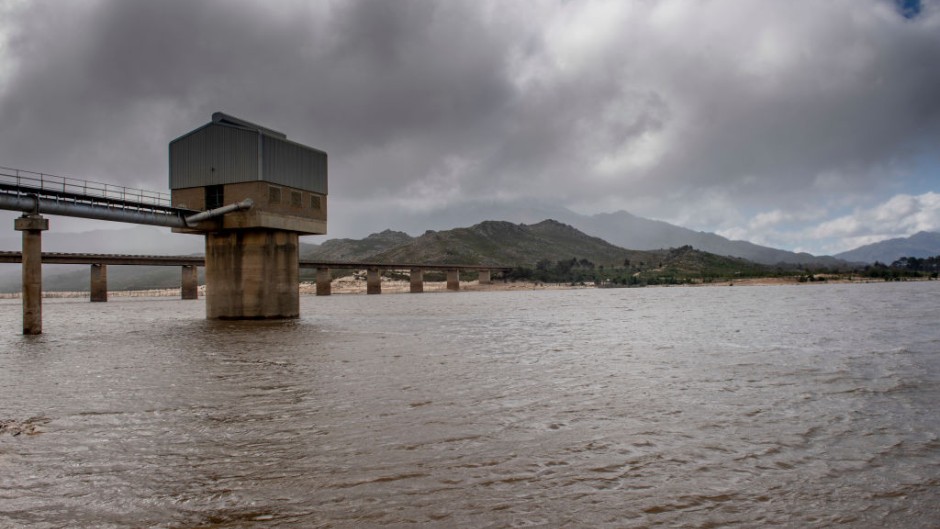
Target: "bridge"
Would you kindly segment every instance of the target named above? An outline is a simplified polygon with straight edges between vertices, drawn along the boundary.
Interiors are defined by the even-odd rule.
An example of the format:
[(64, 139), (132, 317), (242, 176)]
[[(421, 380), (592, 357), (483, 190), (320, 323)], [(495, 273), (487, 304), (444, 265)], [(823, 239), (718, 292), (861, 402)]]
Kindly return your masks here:
[[(381, 294), (381, 273), (388, 271), (408, 271), (410, 279), (410, 293), (420, 293), (424, 291), (424, 271), (437, 271), (447, 273), (447, 290), (458, 291), (461, 271), (477, 271), (479, 284), (491, 284), (493, 272), (504, 273), (510, 271), (512, 267), (462, 264), (435, 264), (389, 263), (348, 261), (324, 261), (300, 259), (299, 268), (316, 269), (316, 296), (331, 295), (332, 270), (367, 270), (367, 294)], [(181, 295), (184, 300), (198, 299), (197, 267), (205, 267), (205, 258), (201, 256), (166, 256), (44, 252), (40, 255), (43, 264), (90, 265), (90, 295), (92, 303), (107, 301), (107, 265), (144, 266), (181, 266)], [(0, 251), (0, 264), (22, 264), (22, 252), (12, 251)]]

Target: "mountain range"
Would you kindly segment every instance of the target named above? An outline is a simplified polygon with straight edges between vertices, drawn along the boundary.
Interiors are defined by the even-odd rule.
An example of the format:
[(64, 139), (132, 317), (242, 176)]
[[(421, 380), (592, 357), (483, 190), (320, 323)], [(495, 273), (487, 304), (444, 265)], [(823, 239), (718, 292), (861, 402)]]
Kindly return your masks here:
[(771, 267), (757, 264), (740, 258), (724, 257), (696, 250), (689, 246), (670, 249), (644, 250), (625, 249), (598, 238), (587, 235), (571, 226), (554, 220), (546, 220), (532, 225), (518, 224), (502, 221), (486, 221), (470, 227), (441, 231), (431, 231), (413, 238), (401, 232), (385, 231), (360, 240), (346, 239), (331, 240), (318, 247), (306, 247), (302, 258), (320, 261), (336, 261), (359, 260), (369, 262), (490, 265), (526, 268), (571, 267), (629, 270), (630, 274), (646, 274), (690, 277), (771, 274), (777, 272)]
[(580, 230), (602, 238), (616, 245), (628, 248), (643, 250), (689, 246), (702, 251), (718, 255), (736, 257), (767, 265), (786, 264), (801, 264), (824, 267), (839, 265), (838, 259), (826, 256), (816, 256), (806, 253), (799, 253), (762, 246), (745, 241), (731, 240), (713, 233), (695, 231), (660, 221), (638, 217), (624, 211), (587, 216), (578, 215), (568, 221), (571, 225)]
[(546, 220), (532, 225), (518, 224), (502, 221), (485, 221), (471, 227), (440, 231), (428, 231), (419, 237), (411, 237), (402, 232), (386, 231), (359, 240), (339, 239), (328, 241), (317, 247), (307, 247), (302, 255), (306, 259), (330, 261), (357, 260), (378, 262), (493, 265), (498, 266), (532, 266), (541, 260), (555, 261), (572, 258), (587, 259), (598, 264), (622, 264), (625, 259), (654, 260), (657, 252), (630, 250), (613, 245), (599, 238), (587, 235), (568, 225), (552, 220)]
[[(531, 264), (544, 259), (555, 261), (574, 257), (587, 258), (598, 263), (631, 261), (648, 263), (657, 258), (656, 249), (689, 247), (715, 255), (744, 259), (765, 265), (792, 264), (825, 267), (838, 266), (846, 263), (890, 263), (903, 256), (924, 257), (940, 255), (940, 233), (922, 232), (907, 238), (892, 239), (828, 257), (820, 257), (761, 246), (744, 241), (733, 241), (712, 233), (698, 232), (659, 221), (641, 218), (624, 212), (587, 216), (556, 208), (565, 220), (542, 221), (529, 224), (487, 220), (469, 227), (427, 232), (415, 238), (401, 231), (386, 230), (361, 239), (331, 239), (319, 244), (301, 243), (301, 256), (326, 261), (364, 261), (369, 260), (478, 264)], [(43, 251), (167, 255), (202, 254), (204, 244), (201, 237), (173, 234), (162, 228), (136, 226), (131, 228), (77, 233), (48, 232), (43, 235)], [(123, 270), (116, 267), (108, 272), (114, 288), (157, 288), (178, 283), (178, 271), (134, 268)], [(76, 271), (76, 266), (46, 265), (46, 287), (66, 290), (87, 288), (87, 270)], [(19, 291), (19, 266), (0, 266), (0, 290)], [(19, 233), (0, 236), (0, 250), (19, 250)], [(545, 209), (531, 208), (513, 213), (518, 218), (544, 213)], [(64, 273), (71, 277), (56, 278)]]
[(894, 261), (903, 257), (909, 257), (926, 258), (940, 255), (940, 233), (921, 231), (909, 237), (891, 239), (867, 245), (848, 251), (837, 254), (834, 256), (845, 261), (870, 263), (879, 262), (886, 264), (890, 264)]
[(533, 202), (515, 203), (477, 203), (449, 208), (446, 212), (403, 211), (391, 222), (387, 219), (372, 219), (367, 211), (356, 214), (368, 218), (371, 222), (388, 226), (401, 232), (421, 233), (428, 229), (443, 231), (477, 224), (485, 220), (500, 220), (520, 224), (532, 225), (547, 219), (553, 219), (618, 246), (638, 250), (649, 250), (678, 247), (689, 245), (697, 249), (719, 255), (739, 257), (765, 264), (803, 264), (822, 267), (837, 264), (837, 260), (830, 257), (819, 257), (804, 253), (797, 253), (758, 245), (745, 241), (731, 240), (713, 233), (697, 231), (656, 220), (636, 216), (624, 211), (592, 215), (583, 215), (557, 205)]

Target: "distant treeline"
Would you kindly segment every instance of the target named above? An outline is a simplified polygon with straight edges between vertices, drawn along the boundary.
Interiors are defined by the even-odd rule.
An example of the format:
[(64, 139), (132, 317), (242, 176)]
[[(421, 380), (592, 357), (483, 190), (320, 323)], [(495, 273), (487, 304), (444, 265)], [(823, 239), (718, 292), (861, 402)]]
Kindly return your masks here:
[(663, 251), (656, 259), (640, 261), (625, 259), (622, 263), (599, 265), (585, 258), (573, 258), (555, 261), (544, 259), (536, 263), (534, 267), (518, 266), (503, 276), (510, 281), (529, 281), (549, 283), (590, 284), (601, 286), (636, 286), (705, 283), (733, 280), (737, 278), (775, 276), (780, 274), (779, 270), (739, 259), (725, 258), (697, 251), (688, 246)]
[(895, 261), (888, 265), (878, 262), (864, 268), (859, 274), (873, 278), (882, 278), (886, 280), (899, 280), (905, 278), (918, 278), (927, 277), (933, 279), (937, 279), (940, 272), (940, 256), (923, 258), (911, 257), (903, 257)]
[(670, 250), (663, 254), (661, 259), (650, 262), (632, 262), (628, 259), (615, 265), (598, 265), (585, 258), (574, 258), (556, 261), (542, 259), (534, 267), (517, 266), (503, 276), (510, 281), (529, 281), (549, 283), (592, 284), (603, 286), (639, 286), (673, 284), (708, 283), (760, 277), (796, 277), (801, 281), (824, 281), (828, 279), (860, 277), (891, 281), (912, 278), (924, 278), (937, 279), (940, 272), (940, 256), (926, 258), (904, 257), (888, 265), (879, 262), (860, 268), (810, 268), (803, 265), (789, 265), (765, 266), (738, 259), (722, 258), (693, 250), (689, 246)]

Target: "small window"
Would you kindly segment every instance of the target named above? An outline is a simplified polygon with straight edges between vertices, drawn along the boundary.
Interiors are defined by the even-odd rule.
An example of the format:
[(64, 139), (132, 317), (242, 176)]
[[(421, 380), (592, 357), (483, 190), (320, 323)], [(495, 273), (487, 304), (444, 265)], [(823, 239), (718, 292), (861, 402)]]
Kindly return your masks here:
[(215, 209), (223, 206), (224, 202), (224, 185), (211, 185), (205, 187), (205, 209), (208, 210)]
[(302, 207), (302, 193), (298, 191), (291, 191), (291, 206), (299, 208)]
[(311, 209), (318, 210), (322, 209), (321, 208), (321, 197), (314, 195), (311, 198), (310, 205)]
[(269, 186), (269, 204), (279, 204), (281, 201), (281, 188), (272, 186)]

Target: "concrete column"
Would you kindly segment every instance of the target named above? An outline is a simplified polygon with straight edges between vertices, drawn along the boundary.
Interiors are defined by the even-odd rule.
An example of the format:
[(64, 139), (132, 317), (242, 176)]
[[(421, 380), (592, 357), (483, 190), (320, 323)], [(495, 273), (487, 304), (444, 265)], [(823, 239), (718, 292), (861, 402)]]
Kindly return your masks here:
[(329, 268), (317, 268), (316, 273), (316, 296), (327, 296), (331, 295), (331, 272)]
[(378, 268), (369, 268), (367, 272), (367, 294), (381, 294), (381, 279), (380, 272)]
[(446, 286), (447, 290), (459, 291), (459, 270), (453, 269), (455, 270), (447, 270), (447, 284)]
[(245, 229), (206, 234), (206, 265), (205, 269), (207, 288), (206, 303), (207, 319), (270, 319), (299, 317), (299, 247), (298, 234), (294, 232), (264, 229)]
[(49, 221), (38, 214), (25, 214), (15, 220), (15, 230), (22, 232), (22, 289), (23, 311), (23, 335), (29, 335), (42, 334), (42, 313), (41, 232), (49, 229)]
[(181, 272), (181, 300), (198, 300), (198, 269), (196, 265), (183, 265)]
[(491, 270), (480, 270), (478, 274), (478, 281), (480, 285), (488, 284), (492, 284), (491, 275)]
[(423, 269), (414, 268), (410, 272), (410, 293), (422, 293), (424, 290)]
[(107, 266), (103, 264), (92, 264), (90, 271), (90, 302), (108, 302), (107, 272)]

